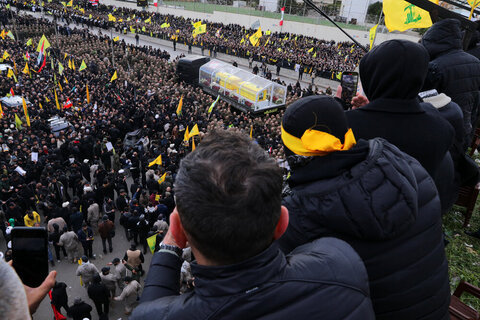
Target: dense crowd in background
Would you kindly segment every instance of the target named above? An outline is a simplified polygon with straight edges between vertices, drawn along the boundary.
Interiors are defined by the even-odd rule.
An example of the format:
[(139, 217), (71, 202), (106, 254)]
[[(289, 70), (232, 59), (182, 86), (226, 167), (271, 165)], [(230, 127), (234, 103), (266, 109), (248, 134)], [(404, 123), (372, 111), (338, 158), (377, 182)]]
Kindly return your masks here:
[[(206, 33), (193, 36), (193, 24), (196, 20), (140, 10), (103, 5), (92, 7), (86, 3), (74, 3), (70, 6), (65, 6), (58, 2), (43, 2), (43, 7), (39, 7), (39, 3), (28, 2), (20, 3), (7, 1), (23, 10), (30, 10), (34, 7), (55, 18), (97, 27), (104, 29), (114, 29), (118, 32), (133, 32), (202, 48), (202, 52), (209, 53), (220, 52), (244, 58), (251, 58), (256, 61), (264, 61), (270, 64), (285, 68), (294, 69), (296, 64), (300, 65), (305, 73), (313, 73), (322, 78), (335, 79), (335, 75), (340, 72), (354, 70), (364, 53), (363, 49), (350, 42), (338, 42), (321, 40), (316, 38), (285, 32), (272, 32), (264, 29), (258, 44), (254, 46), (249, 39), (257, 29), (246, 28), (237, 24), (226, 24), (202, 21), (206, 26)], [(110, 17), (114, 17), (116, 21), (111, 21)], [(165, 27), (168, 22), (169, 26)]]

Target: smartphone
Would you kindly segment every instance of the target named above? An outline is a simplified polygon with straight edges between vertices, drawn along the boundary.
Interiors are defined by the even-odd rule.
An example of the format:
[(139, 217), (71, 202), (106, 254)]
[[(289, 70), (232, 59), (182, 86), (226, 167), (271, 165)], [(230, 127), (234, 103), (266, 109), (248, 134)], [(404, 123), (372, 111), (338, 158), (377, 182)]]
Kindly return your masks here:
[(12, 246), (12, 254), (13, 266), (16, 272), (24, 284), (33, 288), (38, 287), (45, 279), (48, 275), (49, 270), (48, 265), (48, 242), (46, 229), (42, 227), (14, 227), (11, 232)]
[(352, 98), (356, 95), (358, 82), (358, 73), (356, 72), (343, 72), (342, 75), (341, 79), (341, 83), (342, 91), (341, 98), (344, 103), (345, 109), (347, 110), (351, 109), (351, 104)]

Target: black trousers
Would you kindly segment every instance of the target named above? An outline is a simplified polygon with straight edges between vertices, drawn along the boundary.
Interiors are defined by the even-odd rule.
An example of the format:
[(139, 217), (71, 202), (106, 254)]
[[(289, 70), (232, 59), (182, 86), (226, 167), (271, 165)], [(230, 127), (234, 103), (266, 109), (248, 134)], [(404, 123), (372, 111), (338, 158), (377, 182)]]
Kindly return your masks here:
[(90, 258), (94, 257), (93, 256), (93, 251), (92, 244), (93, 246), (93, 241), (86, 241), (86, 243), (82, 243), (82, 244), (84, 251), (84, 255)]
[(109, 302), (98, 302), (94, 301), (95, 306), (97, 310), (97, 312), (99, 316), (103, 314), (103, 313), (108, 314), (109, 310)]
[(54, 246), (55, 251), (57, 259), (57, 260), (61, 260), (60, 254), (60, 250), (62, 250), (65, 258), (66, 256), (67, 258), (67, 254), (65, 248), (63, 246), (55, 245), (54, 243), (53, 247)]

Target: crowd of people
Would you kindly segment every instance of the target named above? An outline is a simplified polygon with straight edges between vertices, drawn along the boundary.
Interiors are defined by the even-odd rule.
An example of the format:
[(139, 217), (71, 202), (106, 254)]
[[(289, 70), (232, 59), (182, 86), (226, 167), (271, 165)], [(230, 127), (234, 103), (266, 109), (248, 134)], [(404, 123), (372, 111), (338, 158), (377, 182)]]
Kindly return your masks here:
[[(353, 110), (344, 113), (343, 100), (320, 94), (317, 88), (288, 84), (287, 110), (258, 117), (237, 111), (221, 100), (209, 111), (216, 98), (178, 79), (174, 70), (178, 57), (170, 61), (169, 53), (158, 48), (130, 45), (105, 35), (94, 35), (85, 28), (53, 25), (48, 20), (15, 13), (7, 8), (0, 9), (0, 21), (8, 31), (15, 17), (15, 37), (2, 32), (0, 62), (9, 65), (0, 78), (0, 96), (23, 97), (26, 104), (2, 105), (0, 124), (0, 201), (0, 227), (7, 244), (5, 261), (11, 260), (10, 232), (17, 226), (45, 226), (48, 231), (50, 263), (79, 263), (74, 274), (79, 277), (100, 319), (108, 319), (112, 301), (122, 301), (125, 313), (135, 319), (156, 318), (181, 319), (200, 314), (220, 318), (287, 318), (298, 316), (332, 319), (447, 319), (450, 293), (441, 217), (453, 206), (459, 187), (478, 183), (478, 167), (466, 154), (476, 126), (480, 99), (480, 61), (462, 50), (460, 24), (451, 18), (436, 23), (418, 43), (400, 40), (385, 41), (365, 55), (348, 44), (329, 43), (305, 37), (273, 33), (257, 47), (240, 40), (253, 30), (207, 23), (208, 33), (191, 38), (191, 20), (101, 5), (96, 9), (47, 3), (42, 8), (57, 18), (107, 28), (129, 29), (131, 25), (147, 34), (194, 44), (235, 54), (299, 64), (329, 73), (352, 68), (359, 61), (364, 95), (353, 98)], [(53, 272), (37, 290), (50, 294), (55, 319), (63, 319), (62, 310), (74, 319), (92, 318), (92, 305), (78, 297), (68, 297), (65, 283), (57, 281)], [(116, 257), (106, 266), (97, 266), (93, 243), (100, 238), (104, 255), (112, 253), (119, 231), (131, 243), (123, 256)], [(56, 131), (49, 119), (60, 115), (68, 126)], [(144, 262), (148, 253), (155, 252), (146, 280)], [(32, 313), (38, 305), (38, 301), (27, 292), (27, 301)], [(198, 128), (198, 134), (187, 138), (187, 129)], [(32, 8), (34, 4), (17, 4), (20, 9)], [(214, 36), (218, 29), (229, 37)], [(446, 53), (450, 58), (448, 68), (444, 63)], [(160, 27), (169, 20), (170, 29)], [(107, 15), (116, 16), (114, 25)]]
[(318, 77), (334, 79), (336, 74), (340, 72), (354, 70), (364, 53), (363, 49), (350, 42), (338, 42), (321, 40), (316, 38), (285, 32), (272, 32), (264, 29), (258, 44), (253, 45), (249, 39), (257, 29), (246, 28), (237, 24), (225, 24), (206, 21), (202, 21), (206, 26), (206, 33), (193, 36), (194, 25), (195, 20), (187, 18), (146, 11), (106, 5), (100, 5), (93, 7), (87, 4), (74, 3), (70, 6), (65, 6), (61, 3), (45, 2), (41, 8), (38, 3), (8, 1), (12, 6), (16, 5), (21, 10), (31, 10), (35, 7), (59, 19), (104, 29), (114, 29), (118, 32), (131, 32), (164, 39), (176, 42), (191, 46), (200, 47), (205, 54), (215, 55), (219, 52), (248, 59), (250, 57), (255, 61), (265, 62), (280, 68), (294, 69), (297, 64), (302, 67), (302, 73), (314, 74)]

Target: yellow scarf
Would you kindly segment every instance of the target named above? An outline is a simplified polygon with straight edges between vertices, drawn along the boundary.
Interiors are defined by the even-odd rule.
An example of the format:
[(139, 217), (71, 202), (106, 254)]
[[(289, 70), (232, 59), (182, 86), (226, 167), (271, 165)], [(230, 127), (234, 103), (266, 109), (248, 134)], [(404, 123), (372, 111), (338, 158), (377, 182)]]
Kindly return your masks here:
[(298, 138), (286, 132), (282, 125), (281, 130), (281, 135), (284, 145), (297, 155), (308, 156), (323, 156), (335, 151), (343, 151), (348, 150), (356, 144), (356, 141), (352, 130), (350, 129), (346, 132), (343, 145), (338, 138), (328, 133), (316, 130), (309, 129), (305, 131), (301, 138)]

